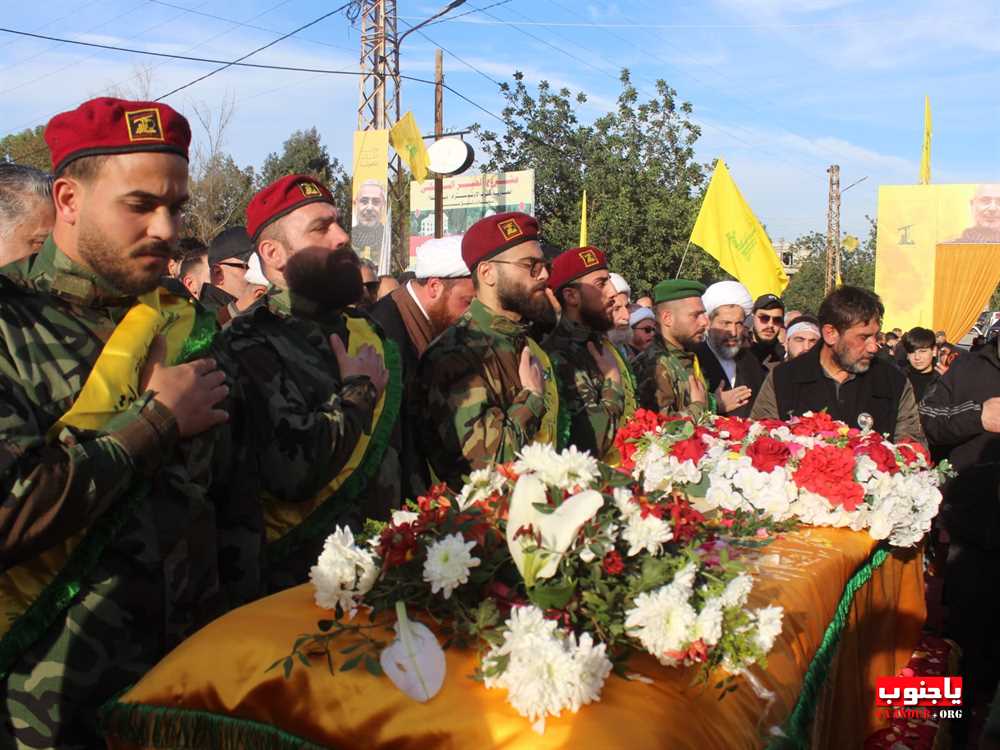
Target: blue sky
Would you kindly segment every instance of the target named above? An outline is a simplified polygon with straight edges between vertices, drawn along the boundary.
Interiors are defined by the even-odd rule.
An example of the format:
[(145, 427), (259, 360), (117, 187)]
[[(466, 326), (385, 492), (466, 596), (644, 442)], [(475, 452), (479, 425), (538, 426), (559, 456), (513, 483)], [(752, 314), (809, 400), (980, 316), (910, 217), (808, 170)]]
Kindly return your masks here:
[[(915, 183), (919, 166), (924, 93), (931, 96), (934, 117), (933, 182), (982, 182), (1000, 179), (996, 66), (1000, 59), (999, 8), (987, 0), (962, 2), (813, 0), (694, 0), (591, 3), (568, 0), (470, 0), (452, 15), (482, 9), (425, 29), (429, 40), (412, 33), (403, 44), (402, 73), (432, 79), (435, 43), (446, 47), (445, 70), (447, 83), (493, 113), (503, 108), (496, 86), (483, 75), (503, 82), (520, 69), (531, 84), (541, 80), (589, 94), (580, 116), (589, 121), (614, 105), (620, 67), (630, 67), (641, 94), (651, 95), (654, 80), (663, 78), (692, 104), (703, 133), (696, 150), (701, 161), (723, 155), (749, 203), (775, 239), (790, 239), (809, 230), (825, 231), (827, 165), (840, 163), (843, 186), (868, 177), (844, 195), (842, 231), (860, 235), (866, 231), (865, 214), (876, 215), (877, 185)], [(338, 3), (313, 0), (64, 0), (41, 4), (4, 2), (3, 26), (91, 42), (232, 60), (337, 7)], [(224, 145), (240, 163), (258, 165), (295, 129), (316, 126), (332, 154), (348, 163), (358, 100), (357, 77), (232, 68), (167, 99), (185, 113), (229, 99), (236, 105)], [(0, 130), (4, 134), (44, 122), (53, 114), (115, 87), (134, 87), (137, 65), (152, 65), (151, 93), (160, 95), (210, 70), (212, 66), (96, 50), (0, 35)], [(251, 58), (264, 64), (357, 70), (359, 30), (337, 15)], [(446, 91), (445, 124), (447, 129), (498, 125), (490, 116)], [(403, 110), (412, 109), (425, 133), (433, 128), (433, 90), (427, 85), (403, 82)], [(442, 4), (399, 0), (400, 31), (434, 13)]]

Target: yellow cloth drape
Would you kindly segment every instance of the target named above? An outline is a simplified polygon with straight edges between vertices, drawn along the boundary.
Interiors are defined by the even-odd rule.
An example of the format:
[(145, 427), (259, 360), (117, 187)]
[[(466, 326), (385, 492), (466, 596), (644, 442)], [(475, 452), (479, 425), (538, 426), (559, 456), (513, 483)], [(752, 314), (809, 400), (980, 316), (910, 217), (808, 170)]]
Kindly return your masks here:
[[(446, 651), (447, 675), (441, 692), (425, 705), (409, 699), (385, 678), (374, 677), (361, 668), (331, 675), (321, 657), (308, 670), (297, 663), (288, 681), (279, 669), (265, 671), (274, 661), (289, 655), (293, 641), (330, 613), (315, 606), (311, 585), (298, 586), (229, 613), (184, 642), (120, 699), (122, 703), (182, 710), (156, 717), (157, 731), (163, 733), (173, 721), (184, 723), (184, 708), (274, 726), (299, 738), (327, 747), (417, 750), (435, 748), (579, 748), (662, 748), (697, 750), (764, 746), (769, 728), (785, 722), (797, 701), (804, 677), (850, 576), (866, 561), (877, 545), (866, 533), (818, 527), (794, 532), (746, 558), (757, 580), (749, 605), (780, 604), (785, 608), (784, 626), (764, 670), (754, 667), (753, 674), (776, 696), (770, 705), (738, 677), (738, 689), (720, 701), (711, 684), (692, 686), (693, 669), (664, 669), (650, 657), (633, 657), (628, 669), (652, 678), (652, 684), (609, 676), (600, 701), (548, 721), (541, 737), (507, 704), (504, 690), (488, 690), (468, 678), (476, 666), (475, 652), (453, 648)], [(918, 641), (925, 615), (921, 554), (912, 552), (891, 554), (855, 597), (820, 699), (814, 730), (814, 748), (860, 748), (866, 735), (881, 726), (874, 705), (876, 677), (896, 674), (906, 663)], [(152, 748), (154, 718), (138, 711), (131, 722)], [(131, 747), (111, 735), (108, 745), (113, 750)], [(389, 631), (373, 630), (372, 637), (391, 638)], [(244, 747), (254, 746), (250, 736), (243, 735)]]
[[(630, 368), (615, 346), (607, 339), (604, 342), (604, 348), (613, 356), (619, 369), (624, 395), (624, 410), (620, 421), (622, 425), (632, 419), (637, 408), (635, 385)], [(621, 462), (621, 457), (616, 447), (612, 446), (600, 460), (616, 468)]]
[[(385, 403), (387, 389), (384, 389), (377, 400), (373, 413), (371, 429), (360, 436), (350, 457), (336, 477), (309, 502), (283, 502), (269, 496), (263, 496), (264, 519), (267, 541), (272, 542), (282, 537), (291, 529), (299, 525), (321, 504), (342, 486), (361, 464), (367, 452), (374, 428), (379, 422)], [(372, 327), (362, 318), (346, 317), (346, 323), (348, 330), (348, 355), (357, 356), (361, 348), (366, 345), (373, 347), (383, 360), (385, 354), (382, 340)]]
[(1000, 244), (953, 243), (936, 245), (933, 318), (935, 330), (944, 330), (948, 341), (958, 342), (969, 332), (1000, 281)]
[(540, 442), (555, 445), (557, 441), (558, 430), (559, 402), (558, 387), (551, 361), (546, 352), (532, 339), (528, 337), (527, 344), (531, 354), (539, 363), (545, 375), (545, 380), (543, 390), (543, 399), (547, 410), (542, 418), (540, 427), (534, 438), (534, 442)]

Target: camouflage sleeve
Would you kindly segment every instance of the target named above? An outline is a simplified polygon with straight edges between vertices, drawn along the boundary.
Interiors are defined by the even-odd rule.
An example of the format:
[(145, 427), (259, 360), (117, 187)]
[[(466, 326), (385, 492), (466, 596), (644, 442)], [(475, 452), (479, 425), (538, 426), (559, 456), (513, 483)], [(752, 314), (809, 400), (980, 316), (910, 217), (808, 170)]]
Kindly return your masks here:
[(570, 416), (570, 443), (581, 449), (592, 450), (597, 457), (603, 456), (611, 449), (624, 409), (624, 389), (609, 379), (599, 382), (581, 369), (568, 374), (574, 381), (574, 386), (562, 388), (560, 408), (567, 408)]
[(691, 402), (687, 397), (687, 383), (679, 383), (677, 374), (670, 366), (668, 356), (660, 356), (657, 360), (654, 372), (656, 409), (666, 415), (672, 415), (679, 414), (698, 419), (705, 413), (708, 406), (701, 402)]
[(421, 416), (423, 432), (430, 433), (431, 444), (427, 446), (428, 459), (437, 476), (454, 480), (491, 462), (505, 462), (513, 459), (517, 451), (532, 440), (540, 427), (545, 408), (543, 397), (527, 389), (521, 390), (507, 409), (497, 402), (496, 395), (479, 367), (459, 353), (422, 359), (420, 371), (425, 395)]
[(3, 484), (4, 498), (0, 506), (0, 569), (23, 562), (71, 536), (87, 526), (125, 493), (138, 475), (150, 476), (157, 471), (164, 455), (170, 453), (177, 436), (176, 423), (169, 411), (146, 393), (126, 411), (116, 416), (102, 434), (64, 427), (53, 441), (45, 440), (49, 425), (41, 423), (24, 391), (9, 378), (0, 378), (0, 480)]
[[(348, 378), (330, 392), (321, 395), (305, 393), (288, 371), (296, 363), (283, 361), (278, 352), (268, 345), (266, 337), (243, 334), (229, 348), (233, 361), (226, 365), (227, 369), (234, 366), (251, 412), (251, 430), (261, 468), (261, 487), (281, 501), (292, 502), (311, 499), (335, 477), (346, 464), (361, 436), (370, 430), (376, 398), (375, 388), (367, 377)], [(317, 380), (324, 383), (332, 381), (328, 375)]]

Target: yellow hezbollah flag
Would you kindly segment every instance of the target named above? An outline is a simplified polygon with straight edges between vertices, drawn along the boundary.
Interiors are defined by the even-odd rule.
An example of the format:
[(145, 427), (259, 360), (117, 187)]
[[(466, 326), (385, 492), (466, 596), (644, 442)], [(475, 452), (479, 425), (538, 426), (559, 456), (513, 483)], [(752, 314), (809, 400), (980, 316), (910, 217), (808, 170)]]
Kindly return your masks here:
[(723, 161), (718, 159), (690, 239), (691, 243), (698, 245), (719, 262), (723, 269), (732, 275), (746, 287), (754, 298), (767, 293), (781, 295), (788, 284), (788, 279), (768, 237), (740, 193)]
[(579, 247), (586, 247), (588, 243), (587, 214), (587, 204), (586, 191), (584, 188), (581, 206), (581, 218), (579, 242)]
[(412, 113), (408, 112), (390, 129), (390, 142), (398, 154), (409, 167), (415, 180), (420, 181), (426, 178), (429, 158), (423, 140)]
[(932, 126), (931, 112), (929, 100), (929, 96), (925, 96), (924, 128), (921, 163), (920, 174), (920, 184), (930, 184), (930, 154), (931, 148)]

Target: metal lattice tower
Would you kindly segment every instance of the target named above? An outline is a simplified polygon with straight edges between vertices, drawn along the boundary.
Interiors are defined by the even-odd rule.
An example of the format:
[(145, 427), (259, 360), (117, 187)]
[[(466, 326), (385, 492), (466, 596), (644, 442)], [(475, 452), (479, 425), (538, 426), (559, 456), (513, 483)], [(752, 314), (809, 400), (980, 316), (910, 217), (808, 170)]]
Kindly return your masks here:
[[(397, 0), (361, 0), (360, 22), (361, 26), (361, 41), (358, 122), (357, 130), (390, 129), (400, 118), (400, 90), (398, 37), (397, 32)], [(389, 160), (388, 171), (389, 201), (393, 210), (391, 231), (393, 252), (398, 261), (409, 254), (403, 246), (403, 231), (406, 205), (400, 158), (395, 156)]]
[(828, 170), (829, 178), (828, 223), (825, 286), (825, 293), (829, 294), (836, 286), (841, 271), (840, 232), (840, 170), (839, 165), (831, 165)]

